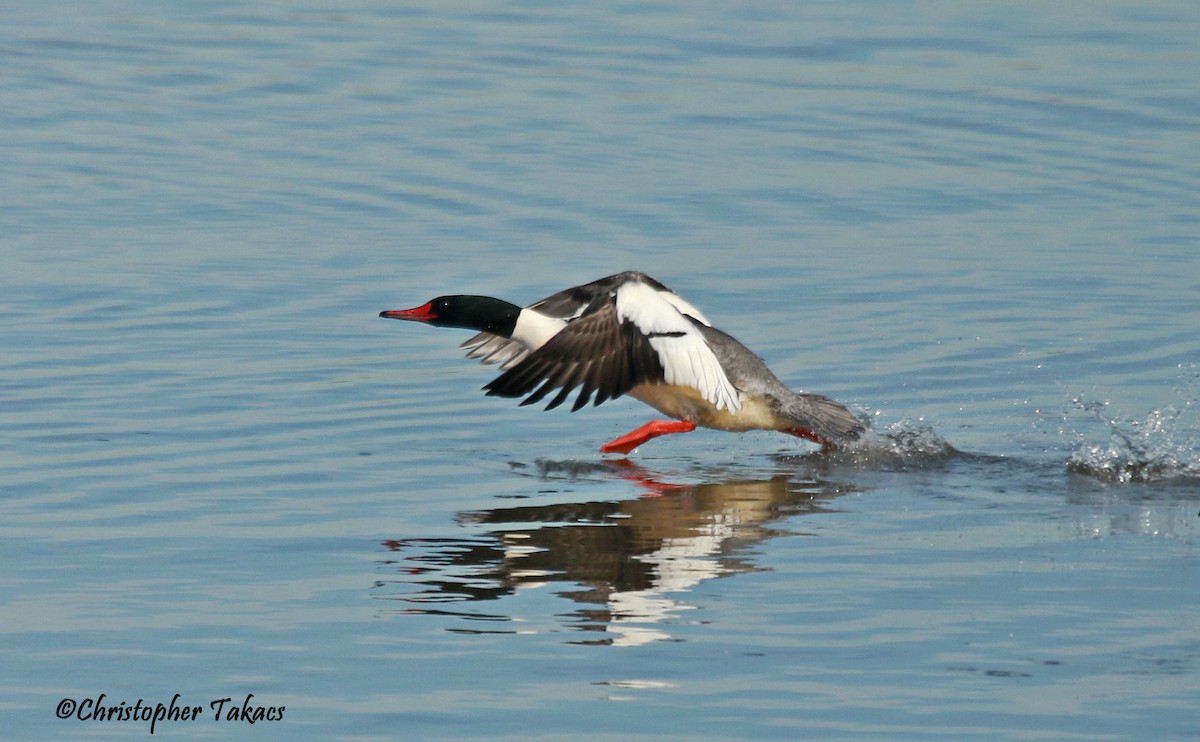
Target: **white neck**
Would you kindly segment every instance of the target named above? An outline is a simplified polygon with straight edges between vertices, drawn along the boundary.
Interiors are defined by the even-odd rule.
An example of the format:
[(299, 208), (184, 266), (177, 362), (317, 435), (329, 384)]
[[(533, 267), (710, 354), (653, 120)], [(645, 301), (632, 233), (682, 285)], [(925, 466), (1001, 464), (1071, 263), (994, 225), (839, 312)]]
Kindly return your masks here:
[(511, 339), (518, 342), (532, 351), (539, 348), (565, 327), (566, 323), (563, 319), (551, 317), (525, 307), (519, 314)]

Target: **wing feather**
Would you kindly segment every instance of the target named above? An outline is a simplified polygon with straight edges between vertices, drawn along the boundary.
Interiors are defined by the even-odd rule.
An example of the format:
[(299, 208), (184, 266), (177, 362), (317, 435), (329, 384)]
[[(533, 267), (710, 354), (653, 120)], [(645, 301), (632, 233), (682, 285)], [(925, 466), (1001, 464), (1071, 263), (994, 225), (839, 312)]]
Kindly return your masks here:
[[(571, 411), (584, 407), (593, 393), (595, 406), (625, 393), (640, 383), (670, 383), (695, 388), (718, 409), (740, 410), (738, 391), (728, 378), (698, 325), (708, 325), (699, 312), (653, 279), (634, 273), (616, 275), (559, 293), (530, 306), (538, 311), (563, 318), (576, 317), (542, 346), (503, 367), (507, 370), (483, 388), (490, 396), (527, 397), (521, 404), (535, 404), (557, 389), (546, 410), (562, 405), (576, 388), (580, 388)], [(477, 345), (475, 353), (488, 349), (486, 360), (506, 349), (491, 347), (487, 339)]]
[(617, 314), (636, 325), (660, 357), (666, 383), (696, 388), (704, 398), (718, 408), (737, 412), (741, 406), (737, 390), (729, 380), (712, 349), (694, 323), (707, 324), (701, 318), (691, 319), (680, 311), (680, 305), (691, 307), (664, 288), (659, 290), (646, 283), (634, 283), (623, 287), (617, 294)]

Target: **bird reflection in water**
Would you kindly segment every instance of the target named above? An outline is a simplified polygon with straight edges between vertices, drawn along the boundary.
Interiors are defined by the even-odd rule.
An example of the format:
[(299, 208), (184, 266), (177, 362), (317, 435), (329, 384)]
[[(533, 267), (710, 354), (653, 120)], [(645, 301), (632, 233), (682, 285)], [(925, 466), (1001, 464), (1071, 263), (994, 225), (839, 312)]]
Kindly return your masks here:
[(777, 525), (782, 519), (828, 511), (828, 502), (847, 491), (844, 485), (799, 476), (795, 469), (763, 480), (736, 480), (692, 485), (661, 482), (654, 474), (627, 460), (596, 462), (538, 462), (537, 477), (546, 481), (621, 478), (635, 482), (645, 492), (635, 499), (519, 506), (460, 513), (457, 520), (472, 533), (460, 538), (407, 538), (384, 541), (384, 547), (395, 555), (381, 561), (383, 568), (395, 575), (376, 582), (376, 597), (406, 603), (403, 612), (469, 619), (468, 627), (448, 630), (469, 633), (517, 633), (512, 615), (482, 609), (480, 603), (501, 600), (523, 589), (558, 587), (553, 593), (579, 605), (559, 618), (571, 628), (603, 635), (574, 643), (628, 645), (671, 639), (668, 626), (690, 607), (685, 601), (687, 593), (706, 580), (763, 569), (755, 565), (749, 548), (765, 539), (794, 531)]

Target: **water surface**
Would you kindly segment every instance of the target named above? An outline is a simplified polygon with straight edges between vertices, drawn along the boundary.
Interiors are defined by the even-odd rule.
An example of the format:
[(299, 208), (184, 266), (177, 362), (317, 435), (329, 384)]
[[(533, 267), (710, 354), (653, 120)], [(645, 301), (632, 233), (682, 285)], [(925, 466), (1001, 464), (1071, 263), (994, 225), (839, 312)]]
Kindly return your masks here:
[[(159, 722), (155, 736), (317, 739), (1196, 739), (1200, 656), (1200, 455), (1194, 406), (1200, 395), (1200, 264), (1198, 19), (1189, 3), (905, 5), (661, 3), (633, 6), (249, 3), (18, 3), (0, 30), (1, 224), (0, 527), (0, 716), (13, 738), (121, 738), (149, 734), (149, 722), (55, 719), (62, 699), (204, 705), (201, 720)], [(655, 440), (627, 459), (598, 455), (598, 445), (647, 421), (652, 411), (626, 399), (576, 413), (543, 413), (478, 393), (493, 371), (460, 358), (461, 333), (377, 320), (378, 310), (413, 306), (439, 293), (479, 292), (524, 302), (627, 268), (662, 279), (762, 356), (786, 383), (840, 398), (873, 422), (874, 444), (832, 459), (785, 435), (703, 431)], [(211, 700), (285, 707), (281, 721), (213, 721)]]

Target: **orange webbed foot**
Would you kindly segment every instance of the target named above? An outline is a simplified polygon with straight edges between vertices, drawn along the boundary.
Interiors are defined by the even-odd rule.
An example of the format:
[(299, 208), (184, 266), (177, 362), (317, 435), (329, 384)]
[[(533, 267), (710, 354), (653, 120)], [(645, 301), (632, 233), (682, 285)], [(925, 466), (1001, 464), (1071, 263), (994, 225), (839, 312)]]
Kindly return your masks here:
[(616, 453), (627, 454), (650, 439), (663, 435), (669, 434), (690, 432), (696, 429), (695, 423), (686, 420), (680, 421), (654, 420), (633, 431), (603, 445), (599, 450), (603, 453)]

